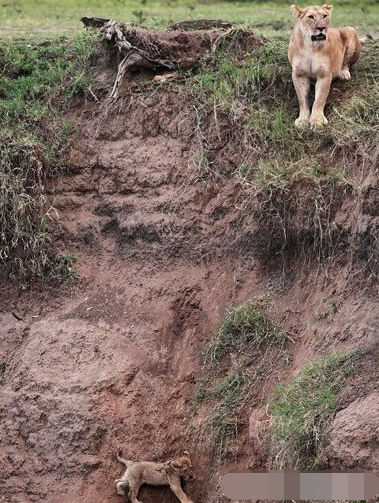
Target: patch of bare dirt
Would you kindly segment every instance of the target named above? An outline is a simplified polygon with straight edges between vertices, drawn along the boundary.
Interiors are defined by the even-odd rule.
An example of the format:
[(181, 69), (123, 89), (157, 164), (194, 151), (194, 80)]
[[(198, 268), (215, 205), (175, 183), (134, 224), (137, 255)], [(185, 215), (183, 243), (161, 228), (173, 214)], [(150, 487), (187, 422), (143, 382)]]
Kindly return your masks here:
[(335, 418), (331, 429), (329, 433), (329, 458), (331, 466), (349, 468), (369, 470), (379, 470), (379, 459), (378, 455), (379, 435), (379, 393), (377, 391), (360, 398), (356, 399), (346, 408), (338, 412)]
[[(241, 244), (241, 235), (250, 236), (255, 221), (238, 210), (239, 185), (232, 176), (234, 159), (223, 180), (203, 180), (193, 159), (195, 145), (192, 139), (195, 123), (184, 113), (180, 94), (169, 92), (123, 100), (109, 108), (103, 103), (87, 103), (71, 113), (75, 128), (71, 158), (72, 173), (61, 180), (51, 199), (57, 213), (56, 248), (62, 252), (76, 253), (79, 280), (72, 289), (23, 291), (15, 283), (1, 286), (0, 337), (0, 465), (0, 502), (100, 503), (121, 501), (114, 493), (113, 482), (123, 469), (114, 458), (119, 446), (130, 459), (165, 460), (190, 450), (198, 480), (187, 484), (186, 491), (196, 503), (214, 503), (223, 501), (218, 488), (220, 474), (230, 469), (246, 469), (257, 460), (253, 438), (249, 439), (249, 417), (254, 413), (250, 423), (250, 435), (265, 418), (255, 406), (244, 411), (244, 428), (222, 467), (213, 462), (211, 446), (205, 435), (206, 416), (192, 414), (191, 399), (201, 376), (201, 350), (213, 335), (225, 310), (254, 297), (274, 320), (283, 322), (294, 341), (294, 354), (286, 375), (275, 377), (285, 379), (312, 358), (327, 351), (363, 346), (371, 340), (378, 304), (376, 297), (350, 286), (350, 271), (344, 267), (325, 273), (316, 268), (281, 270), (279, 257), (277, 267), (266, 270), (250, 251), (254, 243)], [(346, 425), (340, 432), (349, 432), (349, 418), (359, 404), (369, 409), (375, 393), (356, 403), (352, 394), (349, 407), (335, 419)], [(176, 500), (167, 488), (143, 489), (140, 501), (172, 502)], [(333, 456), (344, 460), (344, 439)], [(261, 400), (271, 391), (267, 385)]]

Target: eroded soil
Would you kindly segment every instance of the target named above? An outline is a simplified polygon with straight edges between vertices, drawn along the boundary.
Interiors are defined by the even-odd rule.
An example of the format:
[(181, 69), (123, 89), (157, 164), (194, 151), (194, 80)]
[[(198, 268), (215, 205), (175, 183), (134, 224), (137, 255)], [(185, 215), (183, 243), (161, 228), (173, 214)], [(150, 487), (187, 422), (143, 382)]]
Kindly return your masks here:
[[(274, 371), (261, 395), (263, 403), (274, 383), (292, 374), (314, 356), (330, 350), (364, 346), (377, 338), (377, 298), (372, 291), (350, 285), (351, 271), (346, 265), (325, 272), (317, 267), (283, 269), (280, 257), (267, 268), (252, 252), (255, 223), (251, 216), (240, 212), (238, 183), (233, 175), (234, 161), (227, 145), (217, 153), (230, 168), (223, 179), (204, 178), (195, 163), (194, 120), (186, 114), (179, 95), (168, 92), (119, 102), (116, 106), (89, 102), (70, 112), (74, 127), (70, 175), (61, 179), (52, 196), (57, 213), (56, 249), (76, 254), (79, 278), (74, 286), (57, 289), (35, 287), (25, 292), (16, 284), (1, 286), (0, 349), (1, 374), (0, 423), (1, 502), (98, 503), (122, 501), (114, 494), (113, 481), (122, 470), (114, 455), (120, 446), (130, 459), (164, 460), (190, 450), (198, 478), (185, 488), (195, 503), (223, 501), (217, 489), (220, 474), (229, 469), (245, 469), (253, 465), (258, 454), (248, 436), (249, 417), (262, 403), (253, 403), (244, 413), (245, 427), (221, 467), (212, 460), (212, 448), (206, 436), (206, 413), (192, 414), (191, 399), (201, 376), (201, 350), (214, 333), (225, 310), (254, 297), (274, 320), (283, 322), (293, 339), (291, 363), (284, 373)], [(144, 489), (140, 499), (144, 502), (175, 502), (168, 488)], [(367, 383), (357, 380), (356, 387), (346, 398), (346, 407), (365, 394)], [(342, 445), (331, 454), (335, 462), (344, 458)], [(378, 367), (369, 366), (370, 382), (377, 382)], [(370, 468), (370, 457), (366, 455), (360, 466)], [(336, 424), (345, 424), (347, 416), (339, 415)], [(357, 461), (359, 448), (348, 451)], [(378, 388), (370, 386), (373, 398)]]

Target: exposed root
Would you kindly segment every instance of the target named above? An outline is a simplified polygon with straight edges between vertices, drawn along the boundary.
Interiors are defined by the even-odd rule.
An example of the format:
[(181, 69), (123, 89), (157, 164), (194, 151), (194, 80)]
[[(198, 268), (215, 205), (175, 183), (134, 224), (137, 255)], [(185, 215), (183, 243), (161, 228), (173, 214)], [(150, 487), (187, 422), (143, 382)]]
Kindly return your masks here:
[[(232, 48), (234, 41), (243, 41), (242, 45), (255, 45), (256, 41), (251, 31), (234, 29), (230, 23), (219, 20), (211, 20), (185, 21), (171, 25), (167, 31), (156, 31), (144, 28), (134, 27), (130, 24), (112, 20), (85, 17), (81, 19), (85, 26), (100, 27), (102, 39), (113, 47), (117, 47), (118, 51), (122, 58), (118, 65), (117, 73), (110, 97), (115, 99), (118, 95), (120, 86), (125, 76), (133, 69), (143, 69), (161, 73), (163, 71), (183, 71), (198, 67), (204, 55), (214, 53), (222, 41), (229, 41)], [(198, 26), (202, 30), (190, 31), (184, 31)], [(203, 29), (206, 28), (214, 28), (216, 25), (216, 29)]]

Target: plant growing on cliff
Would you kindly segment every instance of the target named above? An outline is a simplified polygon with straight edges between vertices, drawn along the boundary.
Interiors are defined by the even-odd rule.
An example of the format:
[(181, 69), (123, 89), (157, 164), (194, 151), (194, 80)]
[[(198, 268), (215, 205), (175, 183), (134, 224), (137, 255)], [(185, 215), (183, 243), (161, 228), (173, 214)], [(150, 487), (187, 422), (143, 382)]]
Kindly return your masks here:
[(316, 361), (309, 364), (290, 380), (289, 384), (277, 386), (269, 403), (268, 413), (271, 417), (271, 457), (273, 467), (277, 469), (319, 469), (323, 467), (323, 452), (325, 445), (325, 430), (338, 406), (338, 392), (344, 384), (348, 375), (354, 371), (357, 365), (357, 353), (348, 353), (346, 354), (329, 354)]
[(247, 345), (252, 344), (257, 348), (266, 343), (283, 343), (286, 339), (286, 333), (282, 327), (273, 324), (269, 318), (252, 302), (249, 301), (244, 304), (228, 311), (222, 319), (218, 330), (215, 336), (207, 345), (204, 351), (204, 364), (208, 367), (214, 367), (224, 355), (231, 353), (238, 353), (246, 349)]
[[(288, 335), (281, 325), (274, 324), (266, 314), (251, 300), (244, 304), (227, 312), (221, 321), (216, 335), (207, 345), (203, 354), (204, 372), (208, 376), (200, 383), (193, 400), (194, 406), (208, 401), (212, 406), (208, 419), (207, 431), (211, 442), (215, 450), (216, 457), (220, 459), (226, 455), (228, 442), (235, 438), (243, 423), (242, 413), (246, 405), (253, 400), (258, 400), (260, 387), (267, 376), (271, 373), (274, 366), (284, 366), (286, 353), (284, 346), (288, 340)], [(229, 366), (225, 366), (229, 361)]]
[(50, 247), (49, 231), (53, 214), (48, 195), (53, 186), (52, 178), (65, 170), (69, 128), (62, 121), (60, 114), (73, 98), (86, 90), (91, 80), (87, 71), (94, 50), (93, 37), (82, 34), (70, 40), (60, 36), (44, 41), (34, 39), (5, 41), (0, 42), (0, 197), (0, 263), (11, 274), (24, 278), (46, 275), (54, 269), (53, 276), (57, 277), (62, 269), (60, 260), (56, 259)]

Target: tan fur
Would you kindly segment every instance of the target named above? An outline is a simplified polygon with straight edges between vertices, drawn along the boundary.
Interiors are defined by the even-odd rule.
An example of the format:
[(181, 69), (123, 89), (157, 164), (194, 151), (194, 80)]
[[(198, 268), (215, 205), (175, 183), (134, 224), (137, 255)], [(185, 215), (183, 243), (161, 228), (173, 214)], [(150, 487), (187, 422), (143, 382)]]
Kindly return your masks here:
[[(303, 9), (293, 4), (291, 10), (297, 19), (289, 44), (288, 56), (292, 69), (292, 76), (299, 103), (300, 113), (294, 124), (298, 127), (303, 127), (309, 124), (313, 126), (327, 124), (327, 120), (324, 115), (324, 108), (333, 78), (350, 79), (349, 67), (358, 61), (361, 47), (356, 30), (350, 27), (338, 29), (330, 28), (330, 17), (332, 9), (332, 5), (312, 6)], [(315, 90), (315, 100), (311, 113), (308, 104), (308, 98), (311, 80), (316, 81)], [(325, 40), (321, 40), (321, 35), (325, 35)], [(316, 36), (316, 40), (311, 39)]]
[(131, 503), (140, 503), (137, 498), (140, 487), (144, 484), (155, 485), (153, 486), (168, 485), (177, 497), (181, 503), (193, 503), (184, 492), (181, 487), (181, 478), (185, 480), (194, 480), (192, 465), (188, 451), (184, 451), (183, 456), (164, 463), (150, 462), (146, 461), (136, 462), (124, 459), (120, 450), (117, 453), (117, 459), (126, 466), (126, 470), (120, 479), (115, 480), (115, 486), (116, 494), (122, 496), (126, 496), (126, 490), (128, 490), (128, 495)]

